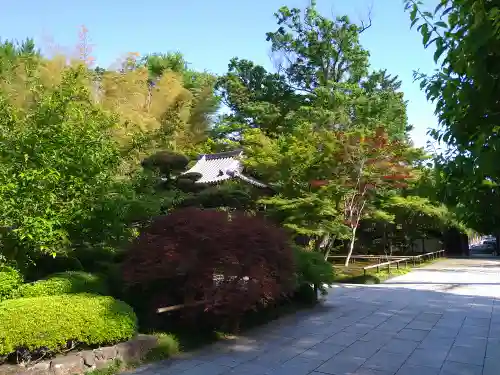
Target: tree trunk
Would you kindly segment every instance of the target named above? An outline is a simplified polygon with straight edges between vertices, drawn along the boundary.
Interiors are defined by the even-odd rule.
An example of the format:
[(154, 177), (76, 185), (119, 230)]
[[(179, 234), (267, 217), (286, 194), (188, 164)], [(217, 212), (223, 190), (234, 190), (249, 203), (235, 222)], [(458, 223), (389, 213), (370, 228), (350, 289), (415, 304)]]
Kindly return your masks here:
[(382, 236), (383, 250), (386, 255), (387, 253), (387, 225), (385, 222), (383, 225), (383, 238)]
[(321, 251), (321, 245), (325, 243), (327, 240), (329, 236), (326, 234), (319, 237), (317, 238), (315, 244), (314, 249), (315, 247), (315, 251)]
[(500, 253), (500, 232), (497, 231), (495, 234), (496, 241), (495, 250), (495, 255), (499, 255)]
[(345, 262), (345, 266), (346, 268), (349, 264), (349, 262), (353, 252), (355, 240), (356, 238), (356, 227), (355, 227), (353, 228), (352, 229), (352, 236), (350, 240), (349, 249), (347, 257)]
[(324, 256), (325, 261), (327, 261), (330, 254), (331, 250), (335, 243), (336, 237), (337, 236), (334, 236), (330, 238), (328, 243), (326, 247), (326, 250)]

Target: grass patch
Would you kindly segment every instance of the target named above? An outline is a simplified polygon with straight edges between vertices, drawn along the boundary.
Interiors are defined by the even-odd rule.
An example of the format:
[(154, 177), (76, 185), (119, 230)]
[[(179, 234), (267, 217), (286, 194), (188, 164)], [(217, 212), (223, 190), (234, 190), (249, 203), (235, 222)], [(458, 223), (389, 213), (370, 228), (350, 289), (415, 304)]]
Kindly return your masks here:
[(345, 274), (341, 273), (337, 274), (337, 282), (341, 283), (362, 284), (378, 284), (389, 279), (390, 278), (406, 274), (411, 271), (411, 267), (402, 268), (391, 270), (390, 274), (387, 270), (383, 270), (378, 272), (363, 274), (362, 268), (358, 274), (351, 273), (349, 274)]

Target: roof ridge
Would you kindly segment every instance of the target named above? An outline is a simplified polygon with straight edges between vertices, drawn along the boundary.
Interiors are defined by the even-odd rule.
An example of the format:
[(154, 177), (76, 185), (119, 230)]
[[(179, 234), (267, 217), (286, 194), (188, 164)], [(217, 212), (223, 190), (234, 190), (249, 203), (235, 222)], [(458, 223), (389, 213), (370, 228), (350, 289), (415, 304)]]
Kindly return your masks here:
[(244, 181), (259, 187), (267, 188), (268, 186), (268, 185), (263, 183), (252, 177), (246, 175), (238, 171), (236, 171), (235, 176), (239, 178)]
[(227, 158), (232, 157), (239, 156), (243, 153), (243, 149), (237, 149), (235, 150), (217, 153), (207, 154), (201, 154), (199, 157), (200, 160), (203, 157), (208, 160), (223, 158)]

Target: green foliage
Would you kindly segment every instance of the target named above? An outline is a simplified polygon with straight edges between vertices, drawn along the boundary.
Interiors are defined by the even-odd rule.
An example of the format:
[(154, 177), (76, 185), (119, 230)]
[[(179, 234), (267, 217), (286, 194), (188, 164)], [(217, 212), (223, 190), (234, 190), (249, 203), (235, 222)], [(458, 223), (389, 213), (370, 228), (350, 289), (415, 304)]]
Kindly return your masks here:
[(12, 292), (16, 290), (23, 282), (23, 278), (19, 271), (14, 268), (8, 266), (4, 266), (0, 265), (0, 302), (4, 299), (10, 298)]
[(15, 41), (3, 40), (5, 41), (0, 41), (0, 75), (5, 79), (10, 78), (16, 66), (21, 62), (28, 64), (27, 66), (31, 66), (40, 56), (40, 52), (36, 50), (33, 39), (27, 39), (20, 43)]
[(377, 272), (365, 275), (363, 274), (346, 276), (340, 275), (336, 281), (340, 283), (359, 284), (379, 284), (393, 277), (400, 276), (406, 274), (412, 270), (409, 268), (402, 268), (395, 270), (391, 270), (391, 272), (384, 270)]
[(120, 373), (123, 369), (123, 365), (121, 361), (117, 359), (113, 361), (110, 365), (106, 367), (101, 369), (97, 369), (86, 372), (86, 375), (116, 375)]
[[(215, 95), (214, 88), (216, 84), (216, 77), (212, 74), (208, 72), (199, 72), (189, 68), (189, 65), (182, 54), (178, 52), (170, 53), (165, 54), (159, 53), (155, 53), (144, 56), (140, 65), (145, 66), (148, 70), (150, 78), (150, 84), (154, 84), (167, 72), (171, 71), (180, 74), (183, 80), (184, 88), (188, 89), (193, 97), (190, 113), (187, 122), (188, 129), (194, 136), (193, 142), (205, 141), (207, 133), (212, 122), (212, 116), (216, 114), (220, 104), (219, 96)], [(195, 145), (192, 144), (187, 146), (191, 152)]]
[[(19, 267), (29, 278), (43, 277), (55, 269), (61, 271), (75, 267), (60, 268), (45, 264), (48, 256), (79, 260), (84, 253), (110, 253), (126, 245), (143, 223), (183, 198), (183, 193), (176, 191), (157, 191), (158, 173), (140, 170), (138, 160), (168, 145), (178, 153), (195, 154), (200, 143), (206, 139), (207, 131), (220, 102), (214, 92), (215, 78), (212, 74), (190, 70), (180, 54), (153, 54), (139, 63), (133, 59), (128, 59), (122, 71), (111, 71), (98, 68), (93, 72), (81, 65), (67, 65), (66, 60), (40, 56), (31, 40), (19, 44), (7, 41), (0, 44), (0, 193), (0, 255)], [(101, 267), (91, 264), (91, 270)], [(150, 81), (144, 82), (149, 74)]]
[[(490, 233), (498, 230), (498, 222), (500, 217), (498, 187), (500, 180), (500, 170), (498, 161), (500, 146), (499, 140), (500, 104), (496, 98), (500, 95), (500, 89), (496, 83), (500, 68), (496, 62), (500, 56), (500, 9), (495, 2), (467, 0), (459, 1), (441, 0), (433, 11), (424, 11), (422, 2), (414, 0), (406, 0), (405, 4), (413, 26), (421, 33), (424, 46), (435, 48), (434, 59), (440, 68), (431, 76), (415, 73), (429, 99), (436, 103), (436, 111), (441, 127), (430, 132), (437, 141), (446, 143), (449, 150), (435, 160), (441, 179), (439, 188), (443, 191), (442, 199), (446, 204), (456, 206), (455, 212), (469, 226), (480, 232)], [(484, 181), (491, 186), (485, 186)]]
[(69, 341), (79, 344), (92, 345), (106, 345), (129, 339), (135, 334), (137, 326), (136, 318), (132, 308), (123, 302), (106, 297), (82, 294), (73, 294), (8, 300), (0, 303), (0, 355), (7, 355), (20, 348), (25, 348), (31, 351), (42, 348), (54, 352), (58, 352), (65, 348)]
[[(498, 59), (500, 42), (499, 32), (500, 20), (500, 8), (492, 2), (468, 0), (463, 1), (441, 0), (433, 13), (422, 11), (420, 1), (406, 0), (406, 9), (410, 11), (410, 18), (422, 35), (423, 43), (426, 47), (433, 45), (436, 49), (434, 58), (437, 63), (441, 63), (441, 69), (433, 76), (419, 76), (429, 98), (436, 101), (438, 115), (443, 127), (442, 131), (434, 133), (437, 138), (459, 148), (473, 152), (485, 152), (485, 156), (495, 151), (492, 146), (495, 141), (499, 114), (497, 110), (499, 105), (495, 99), (498, 89), (494, 83), (500, 68), (492, 62)], [(487, 143), (491, 147), (484, 148)]]
[(148, 352), (143, 359), (146, 362), (152, 362), (157, 361), (164, 360), (180, 352), (180, 346), (178, 341), (176, 337), (170, 334), (164, 333), (158, 333), (154, 335), (158, 338), (157, 346)]
[[(339, 213), (336, 203), (339, 198), (339, 193), (336, 186), (313, 190), (310, 185), (310, 181), (314, 179), (321, 179), (329, 175), (328, 169), (334, 168), (337, 163), (332, 154), (336, 150), (338, 144), (333, 134), (329, 132), (312, 133), (306, 125), (296, 129), (292, 134), (284, 134), (275, 139), (265, 136), (261, 131), (256, 129), (245, 133), (245, 153), (248, 157), (245, 164), (257, 173), (263, 180), (268, 182), (275, 190), (277, 194), (261, 199), (261, 203), (266, 205), (267, 212), (279, 220), (283, 225), (296, 233), (312, 236), (320, 236), (327, 233), (345, 234), (347, 229), (339, 220)], [(324, 149), (323, 153), (317, 153), (319, 145)]]
[(189, 163), (189, 159), (184, 155), (167, 151), (160, 151), (151, 156), (147, 158), (141, 163), (144, 168), (152, 169), (156, 168), (160, 170), (161, 173), (169, 178), (171, 173), (180, 172), (184, 171)]
[(20, 298), (37, 297), (57, 295), (72, 293), (87, 293), (104, 295), (108, 294), (108, 289), (105, 280), (100, 276), (88, 273), (75, 271), (68, 271), (61, 273), (52, 275), (43, 280), (39, 280), (31, 283), (21, 285), (19, 288), (12, 293), (12, 298)]
[(87, 87), (87, 74), (83, 67), (68, 68), (64, 71), (61, 83), (52, 89), (40, 88), (36, 81), (29, 81), (30, 87), (37, 99), (23, 113), (12, 104), (1, 90), (0, 95), (0, 227), (12, 228), (2, 234), (7, 245), (1, 250), (7, 259), (17, 261), (23, 267), (35, 254), (64, 254), (70, 249), (71, 233), (68, 227), (91, 215), (93, 204), (97, 198), (102, 196), (120, 163), (120, 158), (116, 143), (110, 135), (116, 120), (94, 105)]
[(281, 7), (276, 14), (277, 30), (266, 34), (278, 68), (278, 73), (271, 73), (247, 60), (231, 59), (228, 73), (219, 79), (218, 87), (224, 102), (232, 111), (224, 116), (212, 132), (214, 139), (241, 143), (245, 150), (247, 168), (259, 178), (272, 186), (276, 194), (258, 200), (269, 215), (296, 234), (311, 237), (317, 250), (326, 241), (329, 250), (336, 240), (355, 239), (355, 232), (360, 220), (370, 218), (385, 221), (394, 221), (393, 215), (383, 210), (380, 202), (392, 194), (400, 194), (404, 187), (384, 181), (384, 177), (412, 169), (417, 153), (411, 148), (408, 131), (412, 128), (407, 123), (405, 102), (400, 89), (401, 81), (384, 70), (369, 73), (369, 53), (359, 42), (360, 36), (370, 25), (352, 23), (346, 15), (330, 19), (320, 14), (314, 1), (304, 9)]
[[(279, 27), (277, 31), (267, 33), (267, 40), (271, 42), (273, 52), (282, 51), (301, 51), (300, 55), (293, 58), (284, 60), (289, 62), (284, 66), (287, 76), (292, 84), (299, 89), (304, 91), (313, 90), (318, 87), (327, 85), (331, 82), (350, 82), (357, 83), (368, 74), (368, 52), (362, 48), (359, 42), (359, 35), (365, 28), (351, 23), (347, 16), (337, 17), (334, 21), (319, 14), (316, 8), (316, 1), (312, 1), (309, 7), (303, 12), (297, 8), (281, 7), (275, 15)], [(319, 56), (326, 57), (325, 61), (318, 60)]]
[(277, 194), (260, 200), (266, 207), (267, 212), (297, 234), (310, 236), (316, 239), (316, 249), (327, 239), (340, 240), (349, 238), (354, 242), (356, 230), (361, 220), (369, 219), (390, 222), (394, 221), (394, 215), (386, 210), (383, 202), (402, 193), (414, 178), (412, 164), (419, 152), (415, 152), (406, 142), (399, 142), (391, 139), (381, 131), (352, 130), (348, 132), (325, 130), (312, 130), (310, 124), (304, 123), (291, 132), (272, 139), (256, 129), (245, 132), (244, 140), (248, 157), (246, 164), (273, 187)]
[(300, 97), (287, 83), (285, 77), (278, 74), (269, 73), (261, 66), (256, 65), (251, 61), (235, 58), (230, 61), (227, 74), (219, 78), (217, 85), (223, 103), (231, 109), (232, 113), (224, 117), (222, 122), (218, 123), (211, 135), (215, 138), (230, 139), (248, 128), (259, 128), (271, 135), (287, 130), (294, 123), (287, 120), (287, 116), (290, 112), (299, 108), (301, 102)]
[(309, 251), (296, 247), (294, 249), (294, 253), (296, 265), (296, 269), (298, 280), (298, 285), (300, 286), (304, 284), (315, 285), (323, 292), (325, 291), (324, 284), (329, 285), (333, 284), (335, 281), (335, 275), (331, 264), (325, 260), (321, 254), (317, 252)]
[(271, 73), (247, 60), (233, 59), (230, 64), (228, 73), (219, 79), (218, 85), (223, 101), (232, 111), (217, 126), (213, 133), (216, 138), (223, 136), (231, 138), (249, 128), (259, 128), (268, 136), (272, 137), (292, 131), (304, 120), (314, 123), (314, 128), (345, 129), (357, 126), (373, 130), (382, 123), (388, 129), (391, 137), (403, 139), (408, 129), (405, 104), (401, 93), (397, 92), (400, 85), (397, 77), (392, 77), (385, 71), (378, 71), (368, 75), (368, 52), (359, 44), (359, 35), (369, 26), (355, 25), (345, 16), (331, 20), (319, 14), (313, 1), (303, 12), (296, 8), (281, 7), (275, 15), (279, 27), (277, 31), (267, 33), (267, 40), (271, 42), (271, 48), (276, 57), (279, 73)]
[(137, 234), (142, 225), (148, 221), (150, 217), (159, 214), (164, 206), (170, 207), (179, 197), (178, 191), (160, 191), (156, 188), (158, 181), (156, 176), (139, 171), (129, 175), (127, 179), (116, 181), (108, 185), (108, 189), (99, 196), (95, 197), (91, 210), (84, 216), (80, 216), (79, 220), (68, 226), (71, 234), (72, 243), (75, 248), (75, 255), (88, 270), (97, 270), (100, 262), (112, 261), (115, 255), (129, 243)]

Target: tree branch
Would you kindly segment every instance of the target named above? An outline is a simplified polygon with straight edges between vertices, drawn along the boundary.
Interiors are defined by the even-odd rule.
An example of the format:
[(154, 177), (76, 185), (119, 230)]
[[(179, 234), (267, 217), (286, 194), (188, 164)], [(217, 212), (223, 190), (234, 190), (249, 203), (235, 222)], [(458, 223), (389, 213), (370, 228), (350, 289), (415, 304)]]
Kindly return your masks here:
[(369, 8), (368, 13), (368, 20), (366, 24), (365, 21), (361, 20), (361, 26), (358, 27), (358, 33), (361, 34), (372, 26), (372, 17), (373, 7), (373, 3), (372, 3)]

